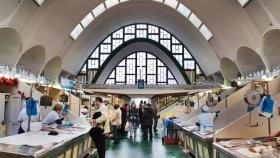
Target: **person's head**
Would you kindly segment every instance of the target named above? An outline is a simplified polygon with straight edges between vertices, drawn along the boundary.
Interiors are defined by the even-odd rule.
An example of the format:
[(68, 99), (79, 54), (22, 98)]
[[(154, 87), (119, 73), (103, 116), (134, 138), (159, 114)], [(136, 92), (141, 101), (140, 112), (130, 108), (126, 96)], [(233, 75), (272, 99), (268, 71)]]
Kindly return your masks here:
[(53, 111), (56, 111), (57, 113), (61, 113), (63, 109), (63, 106), (60, 104), (55, 104), (53, 108)]
[(142, 101), (141, 99), (140, 104), (143, 104), (143, 100)]
[(100, 107), (103, 102), (103, 99), (101, 97), (97, 97), (95, 98), (96, 106), (99, 107)]
[(114, 108), (116, 111), (119, 107), (119, 105), (117, 104), (116, 105), (115, 103)]
[(131, 108), (136, 108), (136, 104), (134, 102), (131, 104)]
[(147, 105), (146, 101), (144, 101), (144, 104)]
[(146, 108), (150, 108), (151, 106), (151, 104), (149, 102), (147, 105), (146, 103)]
[(84, 106), (84, 108), (88, 110), (90, 108), (88, 106)]

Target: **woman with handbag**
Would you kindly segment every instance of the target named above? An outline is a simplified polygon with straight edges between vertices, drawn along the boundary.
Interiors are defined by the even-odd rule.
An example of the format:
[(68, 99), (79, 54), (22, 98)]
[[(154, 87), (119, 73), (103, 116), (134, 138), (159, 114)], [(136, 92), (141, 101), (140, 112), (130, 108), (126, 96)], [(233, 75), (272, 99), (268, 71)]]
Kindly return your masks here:
[(129, 134), (131, 139), (132, 137), (133, 134), (135, 138), (136, 136), (136, 132), (138, 125), (139, 118), (138, 111), (136, 107), (136, 105), (134, 102), (131, 104), (131, 108), (130, 108), (128, 113), (129, 129)]

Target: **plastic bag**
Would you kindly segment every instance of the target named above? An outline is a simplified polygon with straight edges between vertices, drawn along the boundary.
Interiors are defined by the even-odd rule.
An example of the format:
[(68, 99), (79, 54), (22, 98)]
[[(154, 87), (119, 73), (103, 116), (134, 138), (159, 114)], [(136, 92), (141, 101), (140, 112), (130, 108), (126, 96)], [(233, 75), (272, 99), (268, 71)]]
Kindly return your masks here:
[(129, 130), (129, 122), (127, 122), (125, 126), (125, 131), (128, 132)]

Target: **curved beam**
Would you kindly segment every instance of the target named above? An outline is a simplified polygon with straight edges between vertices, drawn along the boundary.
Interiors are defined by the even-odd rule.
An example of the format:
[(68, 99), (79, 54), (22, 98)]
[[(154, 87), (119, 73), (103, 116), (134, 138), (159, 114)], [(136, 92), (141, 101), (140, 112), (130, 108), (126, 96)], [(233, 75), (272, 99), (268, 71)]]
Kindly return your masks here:
[(165, 63), (168, 68), (172, 73), (179, 84), (186, 84), (186, 83), (190, 84), (190, 81), (181, 66), (178, 62), (173, 56), (165, 47), (160, 45), (156, 42), (152, 40), (148, 39), (134, 39), (126, 42), (122, 45), (114, 50), (111, 54), (105, 61), (99, 69), (96, 74), (92, 82), (98, 84), (104, 84), (106, 80), (112, 71), (117, 65), (117, 64), (127, 56), (132, 53), (139, 51), (149, 52), (157, 57), (164, 63)]
[(44, 67), (46, 58), (46, 52), (44, 47), (40, 45), (37, 45), (32, 47), (22, 54), (22, 55), (17, 64), (17, 67), (24, 70), (29, 70), (37, 76), (40, 74)]
[(279, 62), (280, 55), (280, 51), (279, 53), (280, 47), (280, 29), (272, 29), (268, 31), (264, 34), (262, 41), (262, 53), (266, 60), (267, 67), (271, 69), (273, 66), (277, 66), (280, 65), (280, 60)]
[(220, 66), (222, 73), (223, 76), (225, 80), (234, 80), (238, 78), (240, 73), (240, 72), (237, 66), (233, 61), (228, 58), (225, 57), (221, 59)]
[(48, 61), (48, 63), (46, 64), (42, 73), (43, 73), (44, 77), (48, 79), (49, 81), (56, 82), (61, 71), (62, 61), (60, 57), (58, 56), (56, 57), (55, 57)]
[(3, 27), (5, 28), (0, 28), (0, 64), (7, 65), (11, 68), (10, 69), (14, 67), (18, 59), (20, 58), (22, 46), (22, 42), (21, 37), (19, 33), (16, 29), (9, 27)]
[(237, 56), (237, 61), (236, 59), (237, 65), (238, 65), (240, 70), (243, 75), (250, 73), (255, 72), (259, 70), (265, 70), (266, 68), (266, 67), (260, 55), (257, 53), (252, 49), (248, 47), (244, 46), (238, 49)]
[[(152, 3), (152, 2), (141, 1), (141, 3), (133, 2), (125, 4), (125, 3), (116, 6), (101, 15), (90, 25), (87, 28), (73, 44), (67, 53), (63, 58), (65, 64), (64, 64), (62, 68), (74, 74), (78, 73), (84, 62), (91, 53), (94, 48), (109, 35), (108, 32), (110, 33), (124, 26), (136, 23), (146, 23), (155, 25), (160, 26), (171, 33), (181, 41), (190, 51), (199, 64), (201, 68), (204, 72), (206, 76), (211, 74), (219, 70), (219, 60), (216, 54), (207, 41), (203, 38), (201, 34), (190, 22), (186, 20), (184, 16), (172, 11), (172, 9), (168, 7), (164, 7), (160, 5), (156, 2)], [(143, 15), (143, 8), (146, 9)], [(80, 59), (73, 61), (73, 58)], [(163, 17), (165, 18), (158, 18)]]

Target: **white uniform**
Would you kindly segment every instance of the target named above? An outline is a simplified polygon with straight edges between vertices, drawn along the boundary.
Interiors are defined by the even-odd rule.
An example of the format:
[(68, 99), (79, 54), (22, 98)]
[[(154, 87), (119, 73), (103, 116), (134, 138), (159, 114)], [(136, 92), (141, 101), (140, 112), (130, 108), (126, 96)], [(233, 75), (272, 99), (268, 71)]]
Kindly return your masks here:
[[(18, 120), (21, 124), (23, 122), (28, 121), (28, 116), (26, 112), (26, 108), (23, 108), (19, 114), (18, 119)], [(39, 113), (36, 114), (38, 115), (31, 116), (31, 122), (34, 122), (39, 121)]]
[(61, 119), (60, 115), (55, 111), (51, 111), (46, 117), (47, 118), (43, 119), (42, 123), (45, 124), (54, 124), (56, 120), (57, 120)]

